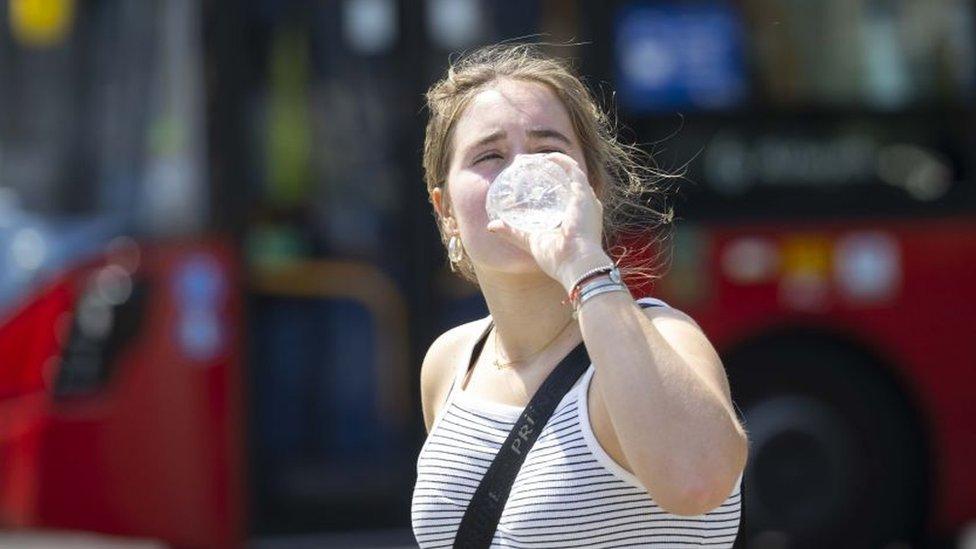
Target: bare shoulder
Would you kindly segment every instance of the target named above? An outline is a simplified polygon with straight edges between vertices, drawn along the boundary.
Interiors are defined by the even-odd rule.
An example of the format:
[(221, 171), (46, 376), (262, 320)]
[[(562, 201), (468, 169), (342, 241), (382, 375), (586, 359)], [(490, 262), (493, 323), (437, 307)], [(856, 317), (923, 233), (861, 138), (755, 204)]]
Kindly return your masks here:
[(459, 365), (467, 360), (466, 355), (486, 325), (487, 318), (470, 322), (451, 329), (440, 335), (430, 346), (425, 356), (421, 369), (421, 396), (423, 413), (426, 429), (429, 431), (446, 398)]

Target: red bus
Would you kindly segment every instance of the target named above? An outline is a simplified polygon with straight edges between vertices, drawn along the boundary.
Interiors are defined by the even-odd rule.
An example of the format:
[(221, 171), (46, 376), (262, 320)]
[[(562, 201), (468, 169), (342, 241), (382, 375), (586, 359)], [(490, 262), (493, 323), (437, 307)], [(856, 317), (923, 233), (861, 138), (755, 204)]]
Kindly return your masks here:
[(752, 444), (745, 482), (745, 515), (739, 541), (743, 547), (881, 547), (897, 541), (919, 546), (951, 539), (976, 518), (976, 436), (967, 391), (976, 381), (971, 342), (976, 316), (976, 184), (973, 180), (976, 16), (970, 3), (909, 3), (876, 7), (835, 0), (810, 4), (746, 1), (737, 3), (617, 2), (586, 11), (602, 44), (589, 59), (589, 70), (616, 90), (621, 121), (642, 142), (651, 143), (663, 168), (684, 167), (671, 268), (652, 292), (696, 318), (721, 353)]

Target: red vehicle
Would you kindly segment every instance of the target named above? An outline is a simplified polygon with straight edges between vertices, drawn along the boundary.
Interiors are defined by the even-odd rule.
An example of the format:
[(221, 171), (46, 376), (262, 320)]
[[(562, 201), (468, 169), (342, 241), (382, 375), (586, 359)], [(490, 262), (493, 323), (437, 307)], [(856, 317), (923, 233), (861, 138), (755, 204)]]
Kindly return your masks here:
[[(810, 12), (782, 3), (742, 2), (741, 6), (618, 2), (609, 9), (591, 10), (597, 35), (614, 36), (613, 47), (594, 54), (589, 69), (617, 89), (621, 120), (643, 142), (658, 143), (658, 160), (666, 167), (687, 163), (671, 272), (651, 291), (695, 318), (721, 353), (752, 444), (746, 478), (741, 546), (880, 547), (898, 540), (922, 546), (950, 539), (976, 519), (976, 436), (967, 391), (976, 381), (971, 340), (976, 318), (976, 189), (972, 160), (976, 143), (973, 78), (958, 65), (973, 59), (974, 21), (971, 6), (915, 5), (929, 19), (916, 30), (932, 41), (896, 51), (875, 32), (902, 37), (915, 17), (903, 8), (852, 13), (838, 19), (850, 3), (827, 1)], [(668, 74), (649, 74), (647, 66), (673, 67)]]

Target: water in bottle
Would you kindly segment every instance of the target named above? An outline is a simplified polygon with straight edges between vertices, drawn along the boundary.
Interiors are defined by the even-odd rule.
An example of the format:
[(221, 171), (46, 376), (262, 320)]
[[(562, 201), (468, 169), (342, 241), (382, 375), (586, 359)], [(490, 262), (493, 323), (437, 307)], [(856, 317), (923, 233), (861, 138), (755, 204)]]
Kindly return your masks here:
[(486, 201), (486, 209), (490, 220), (501, 219), (511, 226), (529, 232), (555, 229), (563, 222), (570, 195), (569, 176), (563, 167), (542, 154), (516, 155), (512, 163), (496, 176), (489, 188)]

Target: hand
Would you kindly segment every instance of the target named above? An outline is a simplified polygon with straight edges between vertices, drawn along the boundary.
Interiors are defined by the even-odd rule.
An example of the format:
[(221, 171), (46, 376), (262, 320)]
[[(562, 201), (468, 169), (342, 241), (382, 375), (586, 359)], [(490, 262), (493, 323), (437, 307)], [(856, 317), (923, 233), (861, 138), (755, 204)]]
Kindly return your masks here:
[(548, 231), (526, 232), (511, 226), (500, 220), (490, 221), (487, 230), (502, 237), (531, 254), (543, 272), (561, 283), (568, 293), (577, 278), (588, 270), (606, 265), (612, 262), (602, 247), (603, 206), (597, 198), (585, 174), (570, 156), (560, 153), (549, 153), (546, 158), (560, 165), (567, 173), (571, 193), (565, 219), (559, 227)]

